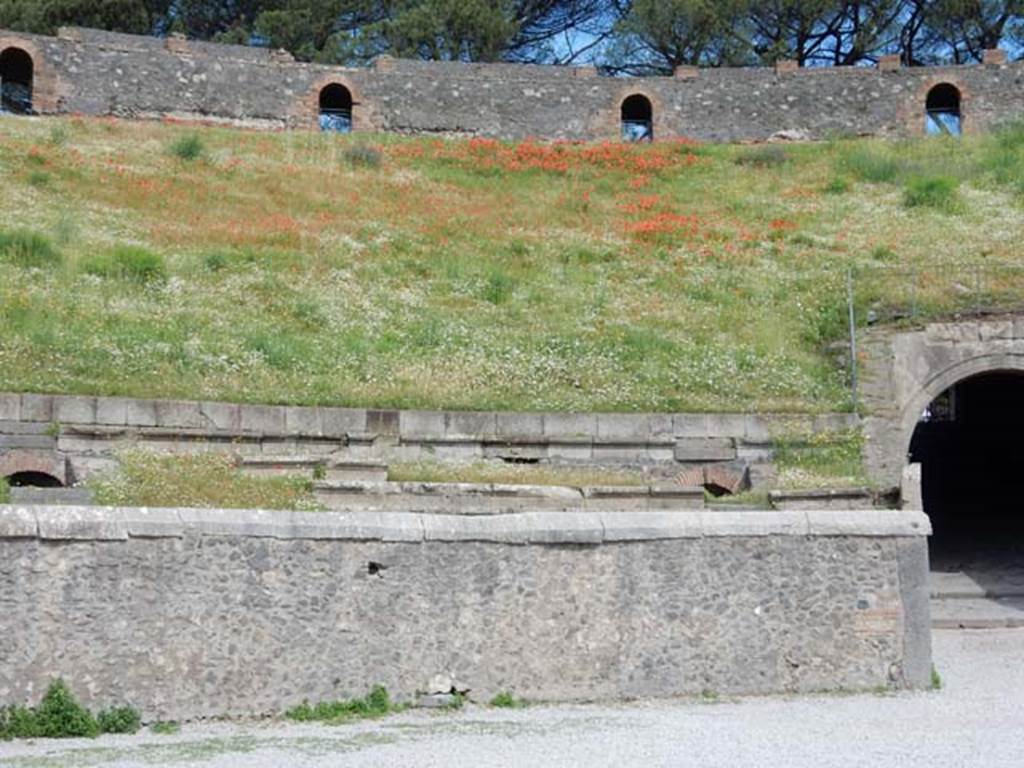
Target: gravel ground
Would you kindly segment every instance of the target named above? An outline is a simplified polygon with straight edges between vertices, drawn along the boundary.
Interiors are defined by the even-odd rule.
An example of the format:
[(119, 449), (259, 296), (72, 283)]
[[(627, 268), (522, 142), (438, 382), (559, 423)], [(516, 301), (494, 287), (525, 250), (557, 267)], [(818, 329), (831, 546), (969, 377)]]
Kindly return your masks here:
[(908, 766), (1019, 768), (1024, 760), (1024, 629), (935, 632), (935, 661), (946, 683), (941, 691), (924, 693), (762, 698), (709, 702), (685, 700), (635, 702), (627, 705), (539, 706), (513, 711), (471, 707), (456, 713), (414, 712), (378, 721), (332, 726), (263, 722), (186, 725), (178, 735), (162, 736), (147, 731), (134, 736), (52, 742), (19, 742), (0, 745), (0, 765), (20, 768), (67, 767), (205, 766), (211, 768), (292, 768), (339, 766), (473, 766), (640, 766), (807, 767)]

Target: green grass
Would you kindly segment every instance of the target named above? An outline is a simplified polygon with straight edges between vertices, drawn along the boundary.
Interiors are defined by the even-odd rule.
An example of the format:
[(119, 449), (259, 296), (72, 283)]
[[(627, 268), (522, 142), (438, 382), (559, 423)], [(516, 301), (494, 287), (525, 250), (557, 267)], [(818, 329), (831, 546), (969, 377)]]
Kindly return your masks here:
[[(60, 266), (63, 260), (62, 256), (47, 237), (41, 234), (28, 230), (0, 231), (0, 262), (25, 269), (52, 269)], [(31, 186), (37, 186), (31, 179), (31, 173), (28, 182)]]
[(287, 711), (284, 717), (300, 722), (322, 722), (334, 724), (360, 719), (379, 718), (391, 713), (400, 711), (405, 708), (391, 701), (387, 690), (382, 686), (375, 686), (364, 698), (324, 701), (311, 706), (307, 701)]
[(232, 457), (224, 454), (160, 455), (141, 450), (128, 450), (119, 455), (120, 465), (117, 470), (89, 477), (88, 486), (93, 492), (97, 504), (115, 506), (225, 508), (246, 508), (288, 510), (317, 510), (321, 507), (312, 496), (310, 479), (300, 477), (266, 477), (248, 476), (239, 471)]
[(149, 728), (152, 733), (159, 735), (174, 735), (180, 733), (181, 727), (177, 721), (158, 721), (150, 724)]
[(10, 502), (10, 486), (6, 478), (0, 478), (0, 504), (6, 504)]
[[(1024, 129), (1013, 125), (989, 136), (893, 142), (860, 139), (762, 148), (689, 144), (544, 146), (364, 135), (351, 138), (69, 118), (28, 121), (0, 119), (0, 222), (0, 386), (2, 390), (352, 406), (468, 409), (824, 412), (851, 407), (846, 375), (828, 346), (846, 335), (845, 273), (857, 268), (858, 315), (907, 302), (909, 282), (897, 272), (916, 267), (922, 276), (916, 300), (921, 311), (937, 315), (963, 305), (961, 279), (936, 262), (973, 261), (995, 266), (1017, 264), (1024, 231)], [(924, 189), (924, 205), (903, 202), (923, 179), (954, 178), (956, 193)], [(1024, 278), (984, 282), (999, 296), (1024, 295)]]
[(109, 279), (119, 279), (142, 284), (166, 280), (167, 272), (163, 257), (144, 248), (132, 246), (117, 246), (109, 251), (85, 257), (80, 263), (82, 270), (88, 274)]
[(953, 177), (945, 176), (926, 176), (912, 178), (908, 180), (905, 188), (903, 200), (905, 206), (909, 208), (931, 208), (950, 213), (955, 212), (960, 209), (961, 203), (958, 191), (959, 180)]
[(857, 429), (844, 432), (821, 433), (816, 435), (783, 437), (775, 439), (775, 463), (779, 473), (777, 487), (789, 490), (799, 490), (821, 488), (856, 487), (869, 485), (863, 466), (863, 436)]

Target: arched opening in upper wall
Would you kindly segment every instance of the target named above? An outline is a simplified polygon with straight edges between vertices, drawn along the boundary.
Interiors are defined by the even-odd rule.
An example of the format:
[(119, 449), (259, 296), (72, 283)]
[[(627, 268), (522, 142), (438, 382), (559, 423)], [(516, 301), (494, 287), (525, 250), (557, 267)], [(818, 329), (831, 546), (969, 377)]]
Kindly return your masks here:
[(940, 392), (923, 411), (910, 440), (909, 461), (920, 464), (922, 507), (932, 520), (931, 559), (935, 572), (985, 574), (1008, 567), (1024, 570), (1024, 516), (1021, 512), (1021, 492), (1016, 480), (1024, 455), (1019, 437), (1024, 431), (1024, 371), (1003, 368), (967, 376)]
[(931, 135), (945, 135), (958, 136), (962, 134), (961, 92), (957, 87), (949, 83), (940, 83), (930, 89), (926, 98), (926, 134)]
[(653, 107), (649, 98), (641, 94), (634, 94), (625, 98), (621, 105), (621, 131), (622, 139), (627, 142), (649, 142), (653, 140)]
[(352, 132), (353, 100), (351, 91), (344, 85), (337, 83), (331, 83), (322, 88), (319, 95), (319, 122), (320, 130), (327, 132), (348, 133)]
[(32, 57), (24, 50), (13, 46), (0, 51), (0, 110), (18, 114), (31, 114), (33, 110), (33, 84), (35, 67)]
[(59, 488), (64, 486), (60, 479), (50, 474), (39, 471), (20, 471), (9, 475), (6, 479), (8, 484), (13, 487)]

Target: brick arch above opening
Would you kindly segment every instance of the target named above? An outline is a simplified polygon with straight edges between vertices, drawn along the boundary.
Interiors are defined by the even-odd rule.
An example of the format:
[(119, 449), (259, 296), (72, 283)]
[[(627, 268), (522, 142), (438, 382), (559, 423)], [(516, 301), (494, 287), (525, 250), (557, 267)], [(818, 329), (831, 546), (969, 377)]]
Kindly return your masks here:
[(327, 73), (312, 81), (308, 90), (295, 104), (292, 113), (292, 120), (298, 127), (307, 127), (313, 130), (319, 130), (320, 101), (323, 90), (333, 85), (343, 86), (351, 96), (352, 124), (352, 132), (361, 132), (377, 130), (380, 126), (372, 105), (365, 100), (361, 90), (349, 76), (344, 74)]
[(60, 112), (63, 93), (61, 83), (55, 69), (49, 62), (38, 45), (31, 38), (8, 35), (0, 35), (0, 53), (10, 48), (19, 49), (25, 52), (32, 60), (33, 78), (32, 87), (33, 95), (32, 99), (34, 112), (42, 114)]

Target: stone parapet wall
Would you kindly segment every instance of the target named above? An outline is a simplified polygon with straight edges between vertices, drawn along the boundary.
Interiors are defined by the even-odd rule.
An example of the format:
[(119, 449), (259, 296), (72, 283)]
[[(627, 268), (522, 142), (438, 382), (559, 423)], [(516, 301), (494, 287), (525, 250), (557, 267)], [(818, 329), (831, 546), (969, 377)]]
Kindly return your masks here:
[[(604, 466), (696, 467), (732, 462), (748, 467), (755, 485), (769, 482), (773, 475), (773, 441), (777, 438), (845, 431), (859, 426), (856, 415), (611, 413), (460, 412), (251, 405), (214, 402), (146, 400), (104, 397), (0, 393), (0, 467), (11, 451), (35, 451), (35, 461), (68, 459), (67, 481), (76, 483), (93, 471), (110, 466), (111, 459), (120, 447), (137, 446), (164, 452), (223, 450), (243, 455), (328, 454), (341, 457), (390, 461), (446, 460), (465, 461), (483, 459)], [(29, 453), (20, 453), (19, 460), (28, 461)]]
[(997, 61), (975, 66), (880, 69), (862, 67), (809, 69), (753, 68), (691, 69), (675, 77), (619, 78), (599, 77), (589, 68), (413, 61), (382, 59), (370, 68), (343, 68), (296, 62), (282, 52), (170, 38), (166, 40), (71, 28), (54, 38), (0, 31), (0, 46), (20, 46), (29, 52), (46, 81), (37, 108), (40, 112), (155, 118), (167, 116), (232, 122), (259, 127), (315, 127), (318, 91), (332, 81), (347, 86), (354, 98), (353, 121), (355, 131), (383, 130), (405, 133), (514, 139), (620, 139), (620, 106), (626, 95), (642, 94), (652, 102), (655, 138), (689, 137), (715, 141), (762, 140), (783, 132), (815, 139), (837, 134), (918, 135), (925, 131), (925, 96), (932, 86), (946, 81), (961, 90), (964, 131), (977, 131), (1024, 114), (1024, 90), (1019, 87), (1024, 64)]
[(278, 513), (250, 511), (0, 507), (0, 705), (35, 703), (52, 677), (61, 676), (93, 707), (130, 701), (148, 720), (275, 712), (301, 702), (359, 695), (382, 683), (400, 700), (408, 700), (437, 673), (450, 675), (478, 701), (504, 689), (533, 700), (588, 700), (695, 694), (708, 690), (731, 694), (927, 686), (931, 661), (927, 588), (926, 516), (910, 512), (530, 513), (482, 517), (388, 513)]

